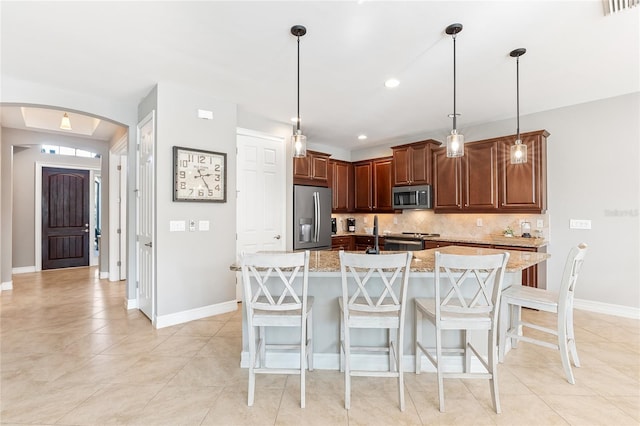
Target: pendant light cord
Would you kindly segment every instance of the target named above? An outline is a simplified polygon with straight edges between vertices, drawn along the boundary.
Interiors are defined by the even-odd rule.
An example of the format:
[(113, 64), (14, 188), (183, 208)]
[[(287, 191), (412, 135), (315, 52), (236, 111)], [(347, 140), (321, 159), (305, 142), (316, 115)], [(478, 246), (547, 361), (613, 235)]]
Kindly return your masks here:
[(297, 53), (298, 57), (297, 64), (297, 132), (299, 135), (300, 131), (300, 120), (301, 122), (300, 115), (300, 36), (297, 36)]
[(519, 115), (519, 55), (516, 59), (517, 65), (517, 139), (515, 140), (520, 141), (520, 136)]
[(453, 130), (456, 131), (456, 35), (455, 32), (452, 36), (453, 40), (453, 80), (454, 82), (453, 87)]

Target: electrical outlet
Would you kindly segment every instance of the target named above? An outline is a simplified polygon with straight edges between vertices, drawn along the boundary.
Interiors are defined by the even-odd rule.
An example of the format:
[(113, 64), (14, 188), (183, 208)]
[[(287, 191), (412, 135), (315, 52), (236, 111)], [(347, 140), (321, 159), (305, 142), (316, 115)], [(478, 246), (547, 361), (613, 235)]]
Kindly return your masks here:
[(591, 229), (591, 220), (585, 220), (571, 219), (570, 222), (570, 229)]
[(477, 218), (476, 224), (478, 227), (482, 227), (483, 225), (483, 220), (481, 218)]
[(536, 227), (539, 228), (543, 228), (544, 226), (544, 220), (542, 219), (538, 219), (536, 223)]
[(365, 225), (366, 223), (367, 225), (368, 221), (367, 216), (366, 218), (365, 216), (363, 220)]
[(398, 224), (398, 220), (397, 216), (394, 216), (393, 218), (393, 222), (396, 226)]

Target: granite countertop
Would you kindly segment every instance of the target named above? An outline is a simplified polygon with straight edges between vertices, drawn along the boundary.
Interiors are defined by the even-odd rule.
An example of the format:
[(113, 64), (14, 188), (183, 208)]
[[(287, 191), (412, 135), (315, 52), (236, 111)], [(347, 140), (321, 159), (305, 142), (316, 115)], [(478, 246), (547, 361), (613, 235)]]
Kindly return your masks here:
[[(426, 241), (460, 243), (495, 245), (536, 248), (545, 246), (549, 243), (544, 239), (538, 238), (507, 237), (500, 235), (490, 235), (482, 237), (466, 237), (441, 235), (437, 237), (422, 237)], [(373, 237), (373, 235), (364, 233), (343, 231), (332, 235), (332, 237), (353, 236), (360, 236)], [(385, 237), (388, 235), (380, 234), (379, 237)]]
[[(502, 253), (503, 250), (484, 248), (456, 246), (448, 246), (437, 249), (431, 249), (419, 251), (413, 251), (413, 256), (411, 272), (433, 272), (435, 264), (435, 252), (440, 251), (441, 253), (471, 255), (478, 255)], [(309, 272), (340, 272), (340, 264), (338, 251), (332, 251), (324, 250), (322, 251), (312, 251), (310, 257)], [(509, 251), (510, 257), (507, 266), (507, 272), (517, 272), (544, 261), (551, 256), (546, 253), (515, 251)], [(239, 265), (234, 264), (229, 268), (234, 271), (240, 271)], [(393, 252), (382, 252), (382, 255)]]
[(517, 247), (542, 247), (547, 245), (547, 241), (542, 238), (507, 237), (500, 235), (489, 235), (482, 237), (462, 237), (450, 236), (428, 237), (423, 238), (427, 241), (455, 242), (480, 244), (512, 246)]

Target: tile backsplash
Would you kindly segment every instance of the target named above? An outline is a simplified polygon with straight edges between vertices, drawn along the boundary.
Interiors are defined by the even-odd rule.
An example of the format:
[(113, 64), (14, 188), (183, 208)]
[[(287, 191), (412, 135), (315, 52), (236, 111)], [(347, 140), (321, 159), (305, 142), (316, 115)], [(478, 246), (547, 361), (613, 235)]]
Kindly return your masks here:
[[(528, 221), (531, 226), (531, 235), (535, 237), (538, 230), (545, 239), (549, 240), (549, 219), (548, 214), (436, 214), (430, 210), (407, 210), (400, 214), (377, 214), (380, 234), (408, 232), (435, 233), (449, 237), (481, 237), (491, 235), (502, 235), (507, 227), (511, 228), (516, 236), (521, 236), (521, 221)], [(338, 232), (344, 232), (347, 217), (352, 217), (356, 219), (356, 233), (367, 233), (365, 228), (373, 228), (374, 214), (359, 214), (335, 214), (331, 216), (337, 218)], [(539, 220), (542, 220), (543, 227), (537, 227)]]

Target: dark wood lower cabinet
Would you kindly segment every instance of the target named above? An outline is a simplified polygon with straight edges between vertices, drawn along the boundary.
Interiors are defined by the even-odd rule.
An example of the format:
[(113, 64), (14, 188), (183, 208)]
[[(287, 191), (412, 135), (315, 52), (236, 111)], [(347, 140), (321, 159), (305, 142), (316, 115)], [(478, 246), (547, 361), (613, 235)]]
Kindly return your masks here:
[(349, 251), (354, 251), (354, 236), (350, 235), (344, 236), (332, 236), (332, 245), (331, 250), (336, 251), (342, 250)]
[[(522, 271), (522, 285), (544, 289), (546, 289), (546, 261), (545, 261)], [(525, 247), (503, 246), (492, 246), (496, 249), (516, 251), (537, 252), (542, 253), (546, 253), (546, 247)]]
[[(476, 243), (470, 243), (443, 241), (424, 241), (424, 249), (432, 249), (454, 245), (458, 246), (488, 248), (492, 248), (500, 250), (520, 251), (546, 253), (546, 247), (526, 247), (484, 244)], [(546, 261), (545, 261), (522, 271), (522, 285), (539, 288), (546, 289)]]

